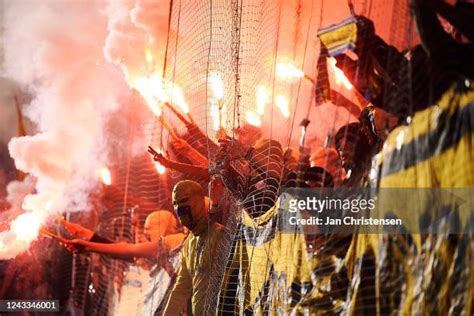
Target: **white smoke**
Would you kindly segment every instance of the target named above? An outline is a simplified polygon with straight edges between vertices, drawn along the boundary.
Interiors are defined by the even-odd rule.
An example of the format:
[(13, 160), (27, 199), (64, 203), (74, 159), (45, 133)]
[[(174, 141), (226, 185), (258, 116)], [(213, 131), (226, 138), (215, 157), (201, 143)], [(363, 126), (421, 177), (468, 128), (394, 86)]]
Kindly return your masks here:
[[(25, 109), (25, 113), (36, 126), (39, 133), (31, 136), (13, 138), (8, 146), (17, 168), (36, 178), (35, 193), (26, 195), (22, 206), (31, 213), (29, 220), (44, 221), (48, 214), (69, 210), (87, 209), (88, 192), (97, 182), (97, 171), (106, 161), (106, 145), (103, 127), (109, 115), (120, 106), (118, 100), (129, 91), (118, 68), (104, 60), (103, 48), (107, 34), (107, 18), (103, 13), (106, 5), (100, 1), (63, 1), (51, 0), (38, 2), (10, 0), (5, 3), (4, 47), (6, 76), (16, 81), (33, 96), (33, 100)], [(23, 230), (13, 221), (10, 231), (0, 233), (0, 259), (12, 258), (26, 249), (36, 236), (21, 239), (16, 233)]]
[(120, 66), (124, 72), (126, 77), (142, 75), (146, 72), (148, 67), (145, 55), (145, 50), (150, 50), (153, 56), (153, 71), (161, 72), (164, 63), (166, 41), (168, 34), (168, 25), (169, 1), (161, 0), (109, 0), (108, 3), (106, 13), (108, 17), (108, 34), (104, 51), (107, 60)]
[[(107, 28), (108, 34), (105, 42), (104, 51), (105, 59), (121, 68), (126, 81), (133, 87), (133, 80), (139, 77), (155, 76), (161, 80), (162, 73), (165, 57), (165, 52), (168, 35), (172, 38), (176, 36), (172, 30), (168, 32), (169, 1), (163, 0), (108, 0), (105, 12), (108, 18)], [(134, 102), (148, 116), (139, 118), (143, 123), (143, 137), (135, 139), (132, 149), (132, 154), (135, 155), (144, 153), (149, 142), (145, 134), (147, 129), (153, 122), (153, 118), (147, 110), (144, 99), (136, 92)], [(147, 61), (147, 53), (152, 57)], [(155, 92), (162, 89), (154, 87)]]
[(10, 182), (7, 186), (7, 200), (10, 204), (12, 209), (17, 209), (21, 208), (22, 201), (27, 195), (31, 194), (35, 191), (36, 179), (30, 176), (26, 176), (24, 180), (20, 181), (16, 180)]

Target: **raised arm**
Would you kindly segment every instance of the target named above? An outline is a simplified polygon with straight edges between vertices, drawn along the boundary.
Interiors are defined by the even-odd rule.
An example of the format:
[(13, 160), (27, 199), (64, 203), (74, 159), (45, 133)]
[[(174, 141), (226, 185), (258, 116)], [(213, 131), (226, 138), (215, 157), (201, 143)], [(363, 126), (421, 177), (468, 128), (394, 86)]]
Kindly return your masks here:
[(108, 255), (115, 258), (122, 259), (131, 259), (136, 257), (145, 258), (154, 258), (157, 256), (157, 252), (168, 253), (180, 247), (186, 236), (184, 233), (178, 233), (165, 236), (159, 241), (161, 247), (158, 247), (158, 242), (145, 242), (134, 244), (122, 242), (116, 243), (100, 243), (77, 239), (70, 241), (70, 244), (79, 251), (98, 253)]
[(135, 257), (152, 258), (156, 256), (157, 248), (157, 242), (145, 242), (136, 244), (132, 244), (123, 242), (117, 243), (99, 243), (76, 239), (70, 242), (74, 247), (80, 251), (98, 253), (102, 254), (109, 255), (114, 258), (121, 259), (131, 259)]
[(154, 160), (158, 162), (166, 168), (170, 168), (176, 170), (185, 174), (189, 176), (197, 177), (202, 179), (205, 181), (209, 181), (209, 173), (208, 168), (200, 166), (196, 166), (175, 161), (169, 159), (165, 157), (160, 153), (156, 152), (152, 147), (149, 147), (148, 152), (152, 155)]

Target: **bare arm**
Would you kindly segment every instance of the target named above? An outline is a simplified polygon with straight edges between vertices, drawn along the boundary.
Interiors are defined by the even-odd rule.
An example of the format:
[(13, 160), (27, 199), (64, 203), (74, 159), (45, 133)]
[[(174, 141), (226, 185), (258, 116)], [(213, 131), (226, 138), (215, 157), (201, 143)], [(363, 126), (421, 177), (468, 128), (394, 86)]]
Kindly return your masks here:
[(196, 166), (175, 161), (169, 159), (165, 157), (160, 153), (156, 153), (153, 155), (153, 159), (158, 162), (165, 167), (173, 169), (183, 173), (190, 176), (198, 177), (206, 181), (209, 181), (209, 172), (207, 167)]
[(200, 153), (190, 145), (184, 140), (180, 138), (176, 139), (172, 139), (171, 141), (173, 145), (178, 151), (180, 154), (189, 158), (192, 163), (197, 166), (207, 167), (209, 163), (208, 159)]
[(83, 240), (72, 240), (71, 243), (73, 246), (84, 251), (105, 254), (115, 258), (122, 259), (131, 259), (135, 257), (152, 258), (156, 256), (157, 246), (157, 242), (145, 242), (136, 244), (132, 244), (123, 242), (117, 243), (112, 243), (108, 244), (91, 242)]

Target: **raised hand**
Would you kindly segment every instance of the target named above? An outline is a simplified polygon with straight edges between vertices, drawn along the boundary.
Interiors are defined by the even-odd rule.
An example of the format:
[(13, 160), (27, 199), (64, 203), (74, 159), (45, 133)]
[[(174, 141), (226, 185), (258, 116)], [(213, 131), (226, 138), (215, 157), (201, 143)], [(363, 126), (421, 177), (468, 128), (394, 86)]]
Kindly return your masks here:
[(170, 160), (165, 157), (164, 156), (163, 154), (159, 153), (150, 146), (148, 147), (148, 151), (152, 156), (154, 161), (156, 161), (166, 168), (170, 168), (171, 167)]

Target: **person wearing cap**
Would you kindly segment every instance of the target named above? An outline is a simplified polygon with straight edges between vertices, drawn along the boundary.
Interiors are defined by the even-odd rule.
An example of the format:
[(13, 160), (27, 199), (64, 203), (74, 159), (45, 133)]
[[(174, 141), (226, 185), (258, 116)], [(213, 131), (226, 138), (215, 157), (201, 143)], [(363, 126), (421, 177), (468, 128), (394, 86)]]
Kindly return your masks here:
[(205, 309), (211, 277), (214, 273), (213, 264), (217, 254), (219, 241), (222, 237), (224, 232), (224, 226), (210, 220), (208, 211), (210, 202), (212, 210), (218, 207), (217, 203), (224, 193), (223, 183), (215, 179), (211, 183), (211, 202), (206, 196), (200, 184), (191, 180), (182, 180), (175, 185), (172, 192), (172, 203), (182, 225), (189, 229), (190, 233), (184, 242), (181, 252), (182, 258), (176, 281), (164, 309), (163, 315), (180, 315), (185, 309), (189, 300), (191, 300), (191, 309), (192, 315), (205, 315)]

